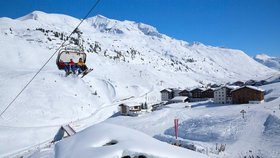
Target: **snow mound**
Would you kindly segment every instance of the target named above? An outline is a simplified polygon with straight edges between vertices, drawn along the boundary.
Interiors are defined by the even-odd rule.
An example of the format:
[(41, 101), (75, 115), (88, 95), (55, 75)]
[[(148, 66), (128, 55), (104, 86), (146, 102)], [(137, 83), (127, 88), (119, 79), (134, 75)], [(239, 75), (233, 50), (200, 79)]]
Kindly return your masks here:
[(264, 100), (267, 102), (273, 101), (274, 100), (278, 98), (280, 93), (280, 90), (277, 85), (280, 83), (277, 82), (275, 83), (269, 84), (261, 86), (260, 88), (267, 90), (265, 92)]
[[(236, 141), (237, 132), (244, 124), (241, 117), (239, 116), (230, 116), (226, 117), (207, 117), (190, 119), (183, 122), (179, 125), (179, 131), (178, 136), (184, 139), (195, 140), (193, 141), (214, 142), (232, 142)], [(165, 131), (165, 134), (175, 136), (174, 127), (171, 127)]]
[(131, 156), (131, 157), (143, 155), (143, 156), (155, 158), (168, 157), (185, 158), (187, 154), (190, 157), (202, 158), (207, 156), (192, 151), (177, 147), (169, 145), (165, 143), (159, 141), (143, 133), (124, 127), (116, 125), (106, 123), (102, 123), (90, 127), (80, 132), (75, 135), (64, 140), (56, 144), (55, 149), (56, 154), (55, 154), (57, 158), (74, 158), (79, 157), (88, 158), (93, 156), (97, 158), (107, 158), (127, 156)]
[(267, 118), (264, 124), (265, 128), (263, 133), (267, 136), (272, 137), (279, 136), (280, 138), (280, 120), (277, 116), (273, 115), (270, 114)]

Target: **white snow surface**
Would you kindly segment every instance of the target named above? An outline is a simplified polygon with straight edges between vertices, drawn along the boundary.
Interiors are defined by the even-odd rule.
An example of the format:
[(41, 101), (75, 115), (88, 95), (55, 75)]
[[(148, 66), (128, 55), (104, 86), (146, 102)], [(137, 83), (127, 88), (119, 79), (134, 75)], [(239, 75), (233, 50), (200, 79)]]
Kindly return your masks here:
[[(105, 123), (101, 123), (90, 127), (80, 132), (72, 137), (66, 139), (58, 143), (55, 148), (56, 152), (56, 157), (61, 158), (78, 158), (76, 157), (91, 158), (94, 154), (94, 157), (103, 158), (119, 157), (128, 155), (133, 156), (145, 155), (147, 157), (157, 158), (166, 157), (186, 158), (187, 157), (206, 158), (207, 156), (193, 151), (178, 147), (169, 145), (169, 144), (159, 141), (141, 132), (121, 126)], [(111, 142), (117, 143), (112, 145), (105, 145)]]
[[(280, 146), (279, 140), (280, 136), (279, 130), (280, 130), (279, 122), (280, 110), (280, 100), (278, 91), (272, 92), (278, 98), (262, 104), (223, 105), (214, 103), (210, 101), (191, 103), (181, 103), (171, 104), (164, 108), (155, 112), (143, 115), (139, 117), (126, 117), (122, 116), (109, 118), (105, 122), (113, 123), (129, 127), (141, 131), (162, 141), (176, 143), (175, 138), (173, 118), (179, 119), (179, 132), (178, 139), (183, 145), (192, 144), (209, 152), (209, 157), (231, 158), (240, 157), (257, 157), (278, 158), (280, 154), (279, 150)], [(226, 151), (218, 154), (217, 150), (215, 150), (217, 143), (218, 147), (222, 144), (226, 144)], [(276, 87), (280, 88), (280, 84), (278, 83), (273, 85), (266, 85), (265, 87), (269, 89)], [(246, 111), (244, 119), (242, 118), (241, 109)]]
[(280, 58), (278, 57), (271, 57), (265, 54), (258, 54), (253, 58), (260, 63), (262, 63), (262, 64), (267, 66), (268, 67), (279, 71), (280, 69)]
[[(135, 118), (118, 116), (107, 120), (118, 111), (118, 105), (125, 102), (143, 102), (154, 103), (160, 101), (160, 90), (171, 87), (189, 88), (214, 83), (220, 84), (240, 80), (256, 79), (257, 80), (279, 77), (279, 71), (270, 69), (258, 63), (241, 51), (204, 45), (199, 43), (189, 44), (188, 42), (176, 40), (158, 32), (154, 27), (145, 24), (129, 21), (123, 21), (113, 20), (100, 15), (86, 19), (79, 29), (83, 32), (82, 36), (85, 51), (87, 55), (87, 66), (95, 69), (83, 79), (74, 76), (64, 77), (64, 72), (57, 69), (54, 56), (27, 88), (0, 118), (0, 157), (8, 156), (13, 157), (29, 154), (36, 151), (33, 157), (47, 156), (52, 158), (56, 153), (56, 148), (44, 148), (62, 125), (69, 124), (78, 132), (106, 120), (110, 122), (136, 129), (156, 138), (164, 134), (164, 139), (173, 134), (168, 129), (172, 127), (172, 119), (180, 115), (185, 123), (204, 122), (206, 117), (210, 117), (217, 125), (219, 120), (231, 122), (232, 125), (219, 125), (218, 129), (212, 132), (217, 137), (209, 138), (208, 144), (203, 144), (209, 135), (201, 133), (214, 129), (206, 125), (213, 125), (208, 122), (204, 123), (205, 128), (190, 132), (196, 135), (192, 138), (181, 136), (184, 138), (196, 141), (206, 146), (210, 146), (219, 141), (224, 140), (233, 143), (232, 149), (225, 154), (229, 157), (236, 157), (236, 153), (243, 152), (238, 145), (242, 145), (250, 134), (236, 136), (230, 132), (223, 132), (223, 128), (235, 129), (246, 128), (251, 128), (250, 123), (257, 118), (261, 125), (269, 114), (268, 110), (259, 113), (249, 112), (250, 120), (244, 123), (237, 117), (242, 106), (233, 105), (228, 107), (224, 106), (218, 106), (207, 108), (213, 104), (201, 103), (193, 105), (194, 109), (183, 109), (187, 104), (175, 104), (168, 108)], [(56, 14), (49, 14), (39, 11), (35, 11), (16, 20), (5, 17), (0, 18), (0, 56), (1, 60), (0, 67), (0, 109), (2, 112), (26, 84), (49, 58), (77, 25), (81, 20), (66, 15)], [(275, 109), (279, 101), (278, 89), (268, 85), (262, 89), (270, 91), (268, 99), (270, 104), (263, 104)], [(84, 142), (83, 134), (77, 134), (77, 140), (68, 140), (75, 142)], [(149, 152), (151, 154), (160, 157), (169, 157), (157, 153)], [(115, 128), (115, 126), (101, 124), (96, 127), (110, 127)], [(253, 147), (243, 149), (259, 149), (260, 142)], [(260, 125), (253, 128), (259, 131), (264, 127)], [(264, 147), (275, 145), (273, 141)], [(268, 122), (278, 119), (271, 117)], [(273, 125), (268, 129), (278, 129)], [(263, 107), (263, 105), (256, 105), (253, 107)], [(274, 156), (280, 153), (268, 154)], [(108, 135), (113, 131), (109, 129)], [(87, 141), (83, 146), (88, 146)], [(274, 86), (279, 87), (278, 82)], [(170, 147), (172, 153), (174, 147)], [(232, 109), (237, 109), (234, 113)], [(89, 131), (96, 128), (92, 127)], [(234, 143), (235, 140), (241, 140)], [(102, 132), (106, 135), (106, 131)]]

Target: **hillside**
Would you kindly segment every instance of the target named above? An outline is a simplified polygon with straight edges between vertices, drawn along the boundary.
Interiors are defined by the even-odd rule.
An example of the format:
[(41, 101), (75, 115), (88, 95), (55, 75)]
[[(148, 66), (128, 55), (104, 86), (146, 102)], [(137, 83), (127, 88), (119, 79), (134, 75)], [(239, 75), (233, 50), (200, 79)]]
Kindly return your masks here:
[[(279, 75), (279, 72), (268, 68), (258, 63), (241, 51), (204, 45), (200, 43), (189, 44), (188, 42), (177, 40), (160, 33), (153, 27), (145, 24), (128, 21), (117, 21), (99, 15), (88, 19), (78, 28), (82, 31), (83, 45), (84, 49), (88, 55), (87, 60), (87, 65), (95, 70), (83, 79), (74, 76), (64, 77), (64, 72), (57, 69), (55, 56), (21, 95), (4, 114), (0, 120), (0, 156), (7, 155), (41, 143), (50, 140), (62, 124), (72, 123), (77, 124), (76, 129), (80, 130), (105, 120), (117, 112), (119, 103), (127, 99), (141, 101), (156, 102), (160, 100), (159, 91), (167, 87), (179, 87), (184, 88), (204, 85), (210, 83), (225, 83), (238, 80), (259, 79), (264, 79)], [(0, 84), (1, 90), (0, 94), (1, 110), (5, 108), (45, 62), (56, 50), (65, 39), (70, 46), (76, 46), (77, 34), (67, 40), (67, 37), (80, 20), (66, 15), (44, 13), (39, 11), (35, 11), (17, 19), (12, 19), (4, 17), (0, 18), (0, 45), (1, 49), (0, 56), (2, 60), (0, 64)]]
[(255, 56), (254, 59), (260, 63), (268, 67), (279, 71), (280, 69), (280, 58), (275, 57), (271, 57), (265, 54), (259, 54)]
[[(148, 71), (152, 69), (157, 71), (161, 74), (165, 74), (165, 72), (184, 74), (186, 77), (194, 82), (202, 82), (206, 83), (213, 82), (217, 80), (227, 82), (230, 80), (247, 80), (270, 75), (275, 72), (262, 66), (253, 60), (242, 51), (216, 47), (208, 46), (198, 43), (189, 44), (188, 42), (176, 40), (158, 32), (154, 27), (145, 24), (128, 21), (122, 21), (112, 20), (100, 15), (87, 19), (80, 28), (83, 33), (83, 41), (85, 50), (90, 53), (88, 63), (94, 67), (96, 56), (105, 58), (112, 62), (120, 63), (131, 66), (136, 64), (145, 66)], [(14, 59), (10, 57), (9, 64), (20, 64), (25, 65), (30, 62), (40, 63), (46, 59), (59, 45), (75, 27), (80, 20), (65, 15), (51, 14), (36, 11), (19, 19), (0, 18), (2, 37), (5, 39), (2, 44), (8, 43), (12, 40), (22, 42), (17, 45), (8, 45), (0, 56), (7, 57), (9, 51), (22, 47), (18, 55), (19, 57), (32, 52), (37, 52), (41, 54), (33, 54), (33, 59), (18, 61), (19, 58)], [(75, 43), (75, 36), (68, 40)], [(262, 72), (261, 75), (256, 72)]]

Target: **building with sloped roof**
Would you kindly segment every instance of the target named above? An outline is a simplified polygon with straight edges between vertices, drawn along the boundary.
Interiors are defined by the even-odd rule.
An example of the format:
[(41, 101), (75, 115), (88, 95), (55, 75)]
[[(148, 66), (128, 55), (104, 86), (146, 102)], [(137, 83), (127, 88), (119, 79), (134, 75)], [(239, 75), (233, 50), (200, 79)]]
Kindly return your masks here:
[(233, 89), (231, 93), (232, 97), (232, 103), (235, 104), (246, 104), (251, 103), (253, 104), (260, 103), (264, 102), (264, 90), (257, 87), (251, 86), (245, 86), (238, 88), (234, 90)]
[(236, 86), (224, 86), (219, 88), (218, 88), (214, 90), (214, 103), (221, 104), (231, 104), (232, 102), (232, 100), (231, 91), (240, 87)]

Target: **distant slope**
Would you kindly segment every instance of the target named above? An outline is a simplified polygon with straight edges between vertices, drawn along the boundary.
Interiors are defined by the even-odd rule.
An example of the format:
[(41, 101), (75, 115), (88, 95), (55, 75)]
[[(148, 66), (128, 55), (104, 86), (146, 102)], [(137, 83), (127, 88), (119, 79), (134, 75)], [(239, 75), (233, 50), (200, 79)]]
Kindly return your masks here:
[(265, 54), (259, 54), (255, 56), (254, 59), (260, 63), (267, 66), (268, 67), (279, 71), (280, 69), (280, 58), (278, 57), (271, 57)]

